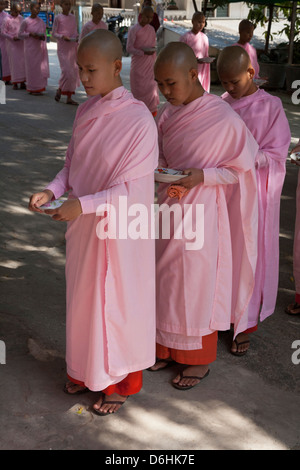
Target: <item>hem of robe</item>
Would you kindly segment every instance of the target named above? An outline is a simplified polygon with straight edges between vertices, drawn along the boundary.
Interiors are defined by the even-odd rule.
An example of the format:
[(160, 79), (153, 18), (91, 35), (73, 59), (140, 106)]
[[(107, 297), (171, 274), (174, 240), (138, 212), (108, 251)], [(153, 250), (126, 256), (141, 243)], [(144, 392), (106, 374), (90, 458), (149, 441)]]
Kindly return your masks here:
[(173, 348), (169, 348), (158, 343), (156, 345), (156, 356), (160, 359), (166, 359), (170, 357), (176, 362), (181, 364), (196, 365), (204, 365), (209, 364), (215, 361), (217, 357), (217, 350), (218, 332), (216, 331), (212, 333), (202, 337), (202, 349), (186, 350)]
[[(104, 389), (111, 385), (113, 385), (119, 382), (125, 378), (129, 374), (139, 371), (144, 370), (152, 366), (155, 360), (155, 351), (153, 351), (153, 358), (151, 361), (149, 360), (135, 366), (132, 366), (132, 368), (128, 367), (126, 371), (122, 370), (113, 371), (109, 370), (107, 379), (101, 383), (96, 383), (88, 381), (85, 382), (87, 388), (93, 391), (99, 391)], [(80, 376), (81, 374), (72, 369), (70, 366), (67, 366), (67, 374), (77, 380), (84, 382)]]
[[(137, 371), (129, 374), (119, 382), (115, 384), (110, 385), (104, 389), (96, 391), (102, 391), (106, 395), (110, 395), (114, 393), (121, 395), (132, 395), (137, 393), (141, 390), (143, 383), (143, 378), (142, 371)], [(81, 386), (89, 388), (85, 383), (79, 380), (75, 379), (68, 374), (67, 375), (68, 379), (72, 382)]]
[(257, 323), (256, 325), (252, 326), (253, 327), (249, 326), (243, 333), (244, 334), (250, 334), (256, 331), (257, 331), (258, 327)]
[(261, 312), (259, 316), (258, 317), (261, 322), (265, 320), (267, 318), (273, 314), (275, 309), (271, 309), (273, 310), (269, 310)]
[(196, 336), (201, 337), (206, 336), (210, 334), (214, 331), (227, 331), (230, 327), (230, 320), (227, 322), (222, 323), (216, 322), (217, 323), (212, 322), (210, 326), (206, 328), (201, 329), (191, 328), (187, 328), (184, 330), (179, 327), (181, 326), (172, 325), (167, 323), (163, 323), (157, 322), (156, 327), (157, 330), (161, 330), (167, 333), (172, 333), (184, 335), (189, 336)]
[(47, 90), (46, 89), (45, 87), (40, 89), (35, 90), (27, 88), (26, 88), (29, 93), (40, 93)]
[(9, 76), (4, 76), (2, 77), (2, 81), (10, 81), (11, 79), (11, 75), (7, 75)]
[(18, 79), (13, 81), (12, 79), (12, 84), (26, 83), (24, 82), (26, 82), (26, 78), (22, 79)]

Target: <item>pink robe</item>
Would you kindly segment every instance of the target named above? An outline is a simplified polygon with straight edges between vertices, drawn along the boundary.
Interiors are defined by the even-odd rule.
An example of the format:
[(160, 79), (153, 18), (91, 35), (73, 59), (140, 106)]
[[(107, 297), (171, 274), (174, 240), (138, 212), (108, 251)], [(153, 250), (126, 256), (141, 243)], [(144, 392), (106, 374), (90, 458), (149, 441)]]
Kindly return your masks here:
[(10, 14), (5, 23), (2, 32), (3, 35), (6, 39), (6, 43), (9, 60), (11, 75), (11, 80), (13, 84), (22, 83), (26, 81), (25, 63), (24, 52), (24, 41), (20, 39), (16, 41), (12, 39), (18, 36), (21, 24), (24, 21), (22, 16), (12, 17)]
[(88, 34), (93, 31), (99, 29), (108, 29), (108, 27), (106, 23), (104, 21), (100, 20), (98, 24), (94, 23), (91, 19), (91, 21), (88, 21), (83, 27), (80, 36), (80, 40)]
[[(253, 288), (257, 249), (257, 211), (256, 182), (253, 156), (258, 147), (254, 139), (240, 118), (219, 97), (205, 93), (202, 97), (184, 106), (176, 107), (166, 103), (159, 112), (157, 119), (160, 149), (160, 165), (175, 169), (199, 168), (204, 170), (204, 183), (196, 186), (179, 201), (168, 197), (167, 192), (168, 184), (160, 183), (158, 193), (158, 204), (175, 209), (176, 204), (181, 210), (186, 205), (192, 205), (194, 211), (203, 204), (204, 216), (201, 222), (201, 211), (199, 217), (199, 243), (194, 248), (187, 245), (191, 232), (186, 232), (180, 237), (171, 230), (171, 237), (159, 238), (156, 245), (157, 269), (157, 342), (167, 347), (187, 350), (200, 349), (202, 344), (201, 337), (218, 330), (226, 330), (230, 328), (231, 316), (232, 263), (230, 230), (225, 193), (227, 185), (239, 185), (241, 193), (240, 203), (243, 229), (247, 251), (241, 255), (244, 262), (241, 272), (239, 296), (236, 306), (236, 315), (240, 318), (235, 327), (235, 335), (247, 327), (247, 307)], [(183, 227), (188, 214), (183, 215)], [(193, 218), (193, 231), (197, 221)], [(201, 246), (201, 227), (203, 237)]]
[(20, 28), (19, 37), (24, 40), (25, 63), (26, 75), (26, 87), (28, 92), (41, 92), (45, 90), (47, 85), (47, 81), (49, 76), (49, 63), (47, 47), (45, 40), (39, 40), (29, 36), (31, 32), (46, 36), (46, 26), (43, 20), (38, 17), (33, 19), (29, 17), (23, 21)]
[[(57, 52), (61, 70), (61, 75), (59, 81), (59, 87), (63, 95), (69, 95), (74, 94), (77, 87), (79, 87), (80, 83), (77, 61), (77, 44), (76, 39), (78, 39), (78, 35), (76, 19), (73, 14), (66, 15), (62, 14), (58, 14), (54, 20), (52, 32), (53, 38), (57, 39)], [(65, 41), (62, 36), (66, 36), (73, 39), (73, 41)]]
[(154, 77), (154, 63), (156, 59), (156, 52), (152, 55), (145, 55), (143, 49), (157, 46), (156, 45), (156, 36), (154, 28), (150, 25), (142, 26), (138, 23), (129, 28), (127, 44), (127, 50), (132, 56), (131, 60), (130, 81), (131, 91), (135, 98), (144, 102), (151, 112), (154, 113), (157, 111), (157, 107), (159, 103), (159, 98), (157, 86)]
[(10, 70), (9, 62), (9, 58), (7, 52), (6, 40), (1, 31), (3, 29), (5, 21), (9, 16), (8, 12), (2, 11), (0, 14), (0, 46), (1, 54), (2, 76), (2, 80), (5, 81), (10, 81), (11, 77)]
[[(248, 328), (256, 326), (260, 317), (261, 322), (275, 311), (279, 272), (279, 233), (280, 199), (286, 171), (286, 160), (291, 138), (289, 125), (280, 99), (259, 88), (254, 94), (235, 100), (226, 93), (222, 96), (241, 117), (256, 140), (260, 148), (256, 156), (256, 170), (258, 190), (259, 217), (258, 230), (258, 255), (255, 279), (255, 288), (249, 305), (248, 320)], [(233, 232), (237, 233), (234, 220), (233, 227)]]
[[(300, 169), (298, 169), (298, 180), (296, 192), (296, 210), (295, 229), (294, 234), (293, 255), (293, 273), (295, 281), (296, 296), (295, 301), (300, 303)], [(300, 139), (299, 141), (297, 145), (300, 145)]]
[[(128, 224), (132, 223), (132, 217), (142, 204), (151, 216), (151, 206), (154, 201), (154, 171), (158, 162), (157, 130), (153, 118), (143, 103), (138, 101), (123, 87), (119, 87), (104, 97), (92, 97), (79, 107), (74, 124), (72, 137), (67, 152), (65, 166), (48, 187), (53, 191), (56, 198), (69, 191), (69, 198), (79, 198), (83, 212), (78, 218), (68, 223), (66, 238), (67, 328), (67, 346), (66, 357), (68, 374), (73, 378), (85, 383), (88, 388), (95, 391), (102, 390), (112, 384), (120, 382), (128, 373), (144, 369), (155, 362), (155, 240), (149, 237), (133, 239), (135, 234), (128, 236), (129, 230), (124, 220), (128, 214)], [(111, 204), (125, 224), (125, 230), (121, 230), (121, 237), (102, 239), (98, 237), (102, 217), (97, 209), (101, 205)], [(105, 219), (112, 234), (114, 217), (112, 211)], [(124, 204), (128, 206), (128, 211), (124, 210)]]
[[(184, 42), (192, 48), (197, 58), (203, 58), (209, 56), (209, 41), (207, 35), (201, 32), (194, 34), (191, 30), (180, 37), (180, 42)], [(198, 74), (199, 80), (204, 89), (208, 92), (210, 91), (210, 64), (198, 64)]]
[(250, 58), (251, 63), (255, 71), (255, 75), (254, 78), (260, 78), (259, 75), (259, 71), (260, 69), (257, 58), (257, 53), (255, 48), (249, 43), (242, 44), (236, 43), (232, 45), (235, 46), (239, 46), (245, 49), (248, 54)]

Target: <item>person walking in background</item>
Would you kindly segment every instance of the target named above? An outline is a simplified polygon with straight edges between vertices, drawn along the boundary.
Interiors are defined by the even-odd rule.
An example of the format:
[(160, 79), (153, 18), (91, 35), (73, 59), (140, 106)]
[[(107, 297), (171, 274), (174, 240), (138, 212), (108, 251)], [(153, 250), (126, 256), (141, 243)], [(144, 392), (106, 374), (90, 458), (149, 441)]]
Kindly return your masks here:
[(78, 35), (76, 19), (74, 15), (70, 13), (71, 8), (71, 4), (70, 0), (61, 0), (62, 13), (56, 16), (53, 23), (52, 37), (57, 40), (57, 52), (61, 71), (61, 75), (59, 81), (59, 87), (56, 92), (55, 99), (58, 103), (63, 95), (67, 96), (66, 104), (77, 105), (79, 104), (72, 99), (76, 89), (80, 85), (80, 81), (78, 72), (77, 59)]
[(46, 43), (46, 26), (43, 20), (38, 17), (40, 10), (40, 5), (36, 2), (31, 2), (30, 7), (31, 15), (23, 21), (20, 28), (19, 37), (24, 40), (25, 67), (26, 73), (26, 85), (27, 91), (31, 94), (39, 95), (46, 90), (47, 82), (49, 75), (49, 64), (48, 53)]

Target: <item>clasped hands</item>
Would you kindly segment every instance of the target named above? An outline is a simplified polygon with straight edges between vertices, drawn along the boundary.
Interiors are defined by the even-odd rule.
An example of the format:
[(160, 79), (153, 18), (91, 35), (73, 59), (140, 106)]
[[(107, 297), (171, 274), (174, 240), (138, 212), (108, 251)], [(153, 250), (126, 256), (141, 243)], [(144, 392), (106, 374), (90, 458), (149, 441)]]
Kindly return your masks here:
[(82, 210), (81, 205), (79, 199), (72, 199), (68, 200), (62, 204), (59, 208), (53, 209), (47, 209), (43, 211), (38, 208), (51, 200), (54, 196), (51, 190), (45, 190), (38, 193), (33, 194), (30, 198), (29, 205), (28, 207), (30, 211), (44, 213), (51, 215), (54, 220), (63, 221), (70, 221), (76, 218), (82, 214)]

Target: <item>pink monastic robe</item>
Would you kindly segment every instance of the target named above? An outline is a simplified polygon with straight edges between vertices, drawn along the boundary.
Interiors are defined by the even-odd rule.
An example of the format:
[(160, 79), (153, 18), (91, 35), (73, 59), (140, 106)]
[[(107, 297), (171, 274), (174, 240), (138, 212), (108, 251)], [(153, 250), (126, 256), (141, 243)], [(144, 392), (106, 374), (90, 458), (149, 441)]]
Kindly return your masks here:
[[(94, 96), (79, 107), (74, 124), (73, 133), (67, 152), (65, 166), (48, 187), (57, 198), (69, 190), (69, 198), (79, 198), (83, 212), (79, 217), (68, 223), (66, 238), (67, 328), (67, 347), (66, 358), (68, 375), (84, 383), (89, 389), (97, 391), (119, 382), (129, 373), (147, 368), (155, 362), (155, 240), (144, 233), (151, 215), (151, 206), (154, 201), (154, 171), (158, 162), (157, 130), (153, 118), (144, 104), (138, 101), (123, 87), (119, 87), (104, 97)], [(139, 219), (141, 236), (136, 238), (135, 220), (141, 209), (143, 217)], [(101, 227), (107, 225), (112, 236), (100, 240)], [(121, 224), (116, 230), (117, 238), (113, 238), (114, 220)], [(110, 204), (112, 208), (106, 217), (101, 216)], [(105, 208), (95, 214), (100, 204)]]
[(92, 31), (99, 29), (108, 29), (108, 27), (106, 23), (104, 21), (100, 20), (98, 24), (94, 23), (91, 19), (91, 21), (88, 21), (83, 27), (80, 36), (80, 40)]
[(127, 50), (132, 56), (131, 60), (130, 81), (131, 91), (135, 98), (144, 102), (151, 112), (154, 113), (157, 111), (157, 107), (159, 103), (159, 97), (156, 83), (154, 77), (154, 63), (156, 59), (156, 52), (152, 55), (144, 55), (144, 48), (151, 48), (156, 46), (156, 36), (154, 28), (150, 25), (142, 26), (138, 23), (129, 28), (127, 44)]
[(248, 54), (250, 58), (251, 63), (255, 71), (255, 74), (254, 78), (260, 78), (259, 75), (259, 71), (260, 69), (257, 58), (257, 53), (255, 48), (249, 43), (242, 44), (236, 43), (232, 45), (235, 46), (239, 46), (245, 49)]
[[(197, 58), (203, 58), (209, 56), (209, 41), (207, 35), (201, 32), (194, 34), (191, 30), (180, 37), (180, 42), (184, 42), (192, 48)], [(210, 64), (198, 64), (198, 78), (204, 89), (208, 92), (210, 91)]]
[[(256, 169), (258, 192), (259, 218), (258, 229), (258, 255), (255, 279), (255, 288), (249, 305), (248, 320), (248, 328), (256, 326), (258, 322), (258, 317), (262, 321), (274, 312), (276, 303), (279, 272), (279, 233), (280, 199), (286, 171), (285, 164), (291, 137), (288, 122), (280, 99), (259, 88), (254, 94), (235, 100), (227, 93), (222, 96), (240, 116), (246, 124), (259, 145), (259, 150), (256, 154)], [(235, 221), (231, 230), (236, 233)]]
[(40, 40), (30, 36), (30, 33), (35, 33), (45, 37), (46, 39), (46, 26), (43, 20), (39, 17), (33, 18), (29, 17), (23, 21), (20, 28), (19, 37), (24, 40), (25, 63), (26, 75), (26, 87), (28, 92), (41, 92), (45, 90), (47, 85), (47, 80), (49, 76), (49, 63), (47, 47), (45, 40)]
[(1, 54), (2, 76), (2, 80), (5, 81), (10, 81), (11, 77), (10, 70), (8, 54), (7, 53), (6, 40), (1, 31), (3, 29), (5, 21), (9, 16), (8, 12), (2, 11), (0, 14), (0, 46)]
[(5, 22), (2, 32), (3, 35), (6, 39), (6, 44), (10, 67), (11, 75), (11, 80), (13, 84), (22, 83), (26, 81), (25, 63), (24, 52), (24, 41), (20, 39), (15, 41), (13, 38), (18, 36), (21, 24), (24, 21), (22, 16), (18, 15), (16, 18), (10, 15)]
[[(300, 169), (298, 169), (298, 179), (296, 193), (296, 211), (295, 228), (294, 233), (293, 256), (293, 273), (295, 281), (296, 296), (295, 301), (300, 304)], [(297, 145), (300, 145), (300, 139), (299, 141)]]
[[(180, 201), (168, 198), (167, 193), (168, 184), (160, 183), (158, 191), (158, 202), (163, 210), (161, 218), (168, 215), (168, 209), (184, 211), (182, 223), (183, 229), (171, 230), (171, 237), (160, 235), (156, 245), (157, 271), (157, 343), (171, 348), (189, 350), (201, 348), (201, 337), (218, 330), (226, 330), (230, 328), (232, 275), (231, 239), (225, 192), (227, 185), (235, 184), (239, 185), (241, 193), (240, 203), (243, 229), (247, 251), (241, 254), (244, 260), (236, 313), (240, 320), (235, 326), (235, 334), (242, 332), (247, 324), (247, 307), (253, 289), (257, 247), (257, 212), (256, 183), (253, 153), (257, 152), (258, 147), (253, 137), (241, 119), (218, 97), (206, 93), (201, 97), (184, 106), (175, 107), (169, 104), (164, 105), (159, 111), (157, 119), (160, 149), (160, 166), (176, 169), (198, 168), (204, 170), (204, 183), (193, 188)], [(193, 207), (193, 226), (190, 228), (187, 207)], [(191, 229), (198, 234), (198, 243), (195, 237), (193, 242)], [(205, 214), (201, 219), (201, 206)], [(165, 224), (161, 221), (163, 230)]]
[[(59, 88), (61, 89), (62, 95), (69, 95), (74, 94), (77, 87), (79, 87), (80, 83), (77, 61), (77, 42), (78, 36), (76, 19), (73, 14), (66, 15), (62, 14), (58, 14), (54, 20), (52, 32), (53, 38), (57, 39), (57, 52), (61, 70), (61, 75), (59, 81)], [(72, 41), (67, 41), (63, 39), (63, 35), (72, 39)]]

